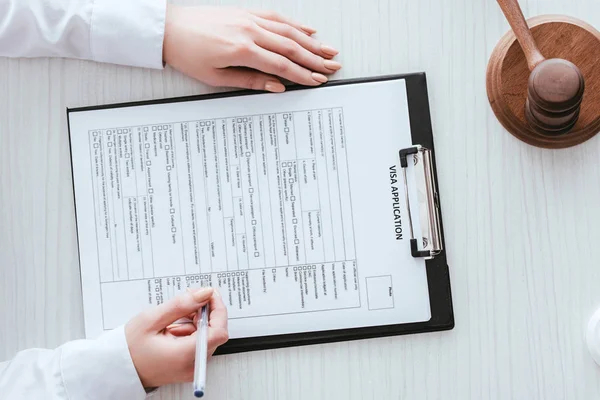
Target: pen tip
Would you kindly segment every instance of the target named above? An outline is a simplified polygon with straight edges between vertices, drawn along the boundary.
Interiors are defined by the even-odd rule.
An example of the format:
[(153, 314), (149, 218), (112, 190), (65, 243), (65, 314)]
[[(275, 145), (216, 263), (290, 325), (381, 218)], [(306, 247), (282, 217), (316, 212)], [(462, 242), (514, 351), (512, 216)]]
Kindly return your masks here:
[(194, 393), (195, 397), (199, 398), (203, 397), (204, 393), (202, 390), (195, 390)]

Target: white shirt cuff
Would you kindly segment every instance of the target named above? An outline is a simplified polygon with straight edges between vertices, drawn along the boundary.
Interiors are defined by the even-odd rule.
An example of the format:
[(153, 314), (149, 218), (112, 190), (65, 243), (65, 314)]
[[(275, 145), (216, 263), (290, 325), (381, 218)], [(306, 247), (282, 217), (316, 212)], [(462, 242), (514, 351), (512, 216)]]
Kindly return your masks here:
[(61, 371), (66, 392), (71, 399), (126, 399), (131, 400), (146, 399), (147, 394), (143, 387), (131, 358), (123, 327), (121, 327), (104, 334), (94, 341), (76, 341), (68, 343), (63, 347), (61, 358)]
[(90, 45), (92, 58), (94, 61), (148, 68), (160, 69), (164, 68), (163, 59), (163, 45), (167, 0), (94, 0), (93, 8), (91, 16)]

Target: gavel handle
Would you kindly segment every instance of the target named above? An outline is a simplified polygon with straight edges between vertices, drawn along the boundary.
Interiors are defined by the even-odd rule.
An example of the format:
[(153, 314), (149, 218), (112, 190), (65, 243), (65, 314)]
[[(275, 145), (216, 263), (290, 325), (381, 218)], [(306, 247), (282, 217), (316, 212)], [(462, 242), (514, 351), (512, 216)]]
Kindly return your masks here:
[(497, 0), (500, 6), (519, 42), (527, 60), (529, 70), (532, 71), (539, 64), (545, 60), (544, 56), (542, 55), (537, 46), (525, 19), (517, 0)]

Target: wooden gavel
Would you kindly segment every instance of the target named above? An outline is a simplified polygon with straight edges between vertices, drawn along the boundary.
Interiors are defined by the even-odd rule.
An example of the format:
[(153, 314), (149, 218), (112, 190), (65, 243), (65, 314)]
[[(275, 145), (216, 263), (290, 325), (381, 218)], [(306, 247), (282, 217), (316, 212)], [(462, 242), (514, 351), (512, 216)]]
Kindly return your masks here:
[(544, 135), (559, 135), (569, 132), (574, 126), (579, 118), (580, 108), (585, 88), (584, 78), (578, 67), (569, 61), (562, 59), (546, 59), (539, 50), (522, 12), (517, 0), (497, 0), (511, 27), (525, 55), (530, 73), (528, 84), (528, 93), (525, 108), (525, 117), (530, 127), (537, 132)]

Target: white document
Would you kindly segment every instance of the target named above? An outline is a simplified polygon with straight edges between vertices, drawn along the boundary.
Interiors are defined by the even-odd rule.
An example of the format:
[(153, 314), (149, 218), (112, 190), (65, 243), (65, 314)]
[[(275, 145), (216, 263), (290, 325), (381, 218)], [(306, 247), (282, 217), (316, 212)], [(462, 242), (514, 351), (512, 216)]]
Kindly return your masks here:
[[(228, 308), (231, 338), (239, 338), (429, 321), (431, 315), (425, 261), (411, 256), (403, 177), (398, 154), (399, 149), (412, 146), (405, 80), (393, 80), (269, 94), (73, 112), (69, 113), (86, 337), (92, 337), (125, 323), (143, 309), (162, 303), (188, 288), (207, 282), (220, 292)], [(409, 168), (409, 186), (414, 177)]]

